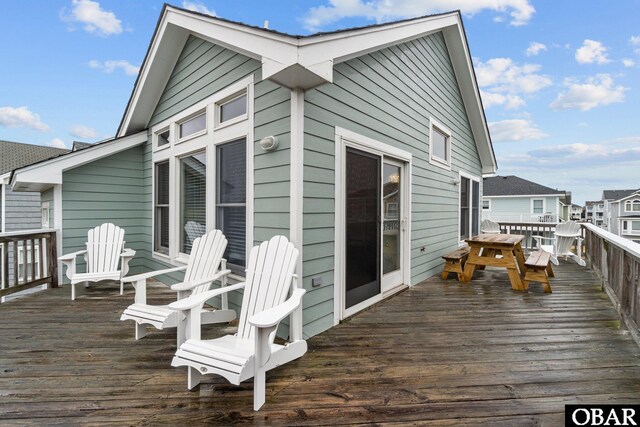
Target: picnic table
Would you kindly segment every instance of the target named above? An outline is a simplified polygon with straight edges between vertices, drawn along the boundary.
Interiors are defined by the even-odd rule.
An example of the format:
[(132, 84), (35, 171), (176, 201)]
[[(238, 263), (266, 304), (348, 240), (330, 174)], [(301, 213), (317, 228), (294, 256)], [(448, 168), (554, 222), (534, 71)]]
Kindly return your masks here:
[[(525, 290), (522, 280), (522, 275), (526, 272), (524, 255), (523, 253), (521, 243), (525, 236), (512, 234), (481, 234), (465, 240), (470, 247), (470, 253), (465, 265), (462, 277), (462, 282), (470, 282), (476, 268), (481, 269), (487, 266), (506, 268), (511, 282), (512, 289), (520, 291)], [(503, 255), (497, 259), (496, 255)]]

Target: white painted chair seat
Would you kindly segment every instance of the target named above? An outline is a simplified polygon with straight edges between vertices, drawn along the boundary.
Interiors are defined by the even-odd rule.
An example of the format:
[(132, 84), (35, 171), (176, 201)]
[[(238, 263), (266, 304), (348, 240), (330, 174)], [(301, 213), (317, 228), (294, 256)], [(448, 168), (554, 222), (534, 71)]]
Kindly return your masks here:
[[(135, 255), (135, 250), (124, 248), (124, 229), (110, 223), (106, 223), (89, 230), (87, 236), (86, 249), (61, 256), (57, 258), (67, 267), (66, 274), (71, 284), (71, 299), (76, 300), (75, 284), (84, 282), (87, 287), (89, 282), (114, 281), (120, 281), (120, 294), (123, 294), (123, 278), (129, 270), (129, 263)], [(77, 273), (77, 257), (83, 255), (86, 262), (86, 271), (82, 273)]]
[[(184, 266), (126, 277), (122, 280), (127, 283), (132, 283), (135, 289), (135, 302), (122, 312), (121, 320), (133, 320), (135, 324), (135, 340), (140, 339), (147, 335), (146, 325), (150, 325), (159, 330), (167, 328), (177, 327), (183, 319), (176, 310), (167, 305), (151, 305), (146, 303), (147, 279), (161, 275), (181, 271), (185, 271), (183, 282), (172, 285), (171, 289), (176, 292), (178, 300), (206, 292), (215, 281), (220, 281), (222, 289), (226, 286), (226, 278), (230, 271), (226, 269), (226, 262), (222, 257), (227, 245), (227, 240), (220, 230), (215, 230), (195, 239), (193, 243), (188, 264)], [(236, 318), (235, 310), (228, 309), (228, 302), (226, 294), (221, 299), (221, 309), (215, 310), (201, 311), (201, 322), (205, 324), (230, 322)], [(177, 347), (185, 341), (185, 326), (177, 329)]]
[[(307, 343), (302, 338), (302, 300), (305, 290), (298, 288), (294, 272), (299, 252), (284, 236), (276, 236), (251, 250), (246, 273), (246, 282), (210, 291), (170, 304), (170, 308), (181, 311), (187, 319), (186, 341), (180, 346), (173, 359), (172, 366), (188, 366), (188, 389), (198, 385), (203, 374), (219, 374), (235, 385), (249, 378), (254, 377), (254, 410), (258, 410), (265, 402), (265, 384), (267, 371), (303, 356), (307, 350)], [(205, 301), (219, 295), (244, 288), (242, 306), (237, 334), (209, 340), (201, 340), (200, 312)], [(275, 335), (280, 322), (290, 315), (290, 342), (285, 345), (274, 345)], [(290, 289), (292, 294), (286, 299)]]
[(482, 221), (481, 226), (481, 232), (484, 234), (499, 234), (501, 233), (500, 229), (500, 225), (498, 223), (488, 219), (486, 219)]
[[(555, 230), (554, 237), (531, 236), (537, 243), (538, 248), (551, 254), (551, 262), (556, 265), (560, 264), (557, 258), (562, 257), (571, 259), (581, 266), (586, 266), (586, 262), (581, 257), (583, 239), (581, 233), (581, 226), (577, 223), (573, 221), (567, 221), (557, 225)], [(572, 252), (572, 247), (575, 243), (576, 252)], [(542, 243), (544, 242), (550, 242), (550, 244)]]

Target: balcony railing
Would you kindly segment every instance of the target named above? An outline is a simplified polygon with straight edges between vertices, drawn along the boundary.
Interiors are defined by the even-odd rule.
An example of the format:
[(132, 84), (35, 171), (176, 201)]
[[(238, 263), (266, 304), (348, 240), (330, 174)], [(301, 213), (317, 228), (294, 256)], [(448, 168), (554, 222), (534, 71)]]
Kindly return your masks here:
[(500, 223), (504, 222), (507, 223), (545, 223), (558, 224), (558, 215), (549, 213), (543, 214), (534, 214), (515, 212), (500, 212), (482, 211), (482, 220), (488, 219)]
[(621, 318), (621, 323), (625, 325), (640, 346), (640, 331), (638, 327), (640, 320), (640, 245), (622, 237), (618, 236), (591, 224), (582, 224), (585, 231), (585, 244), (586, 254), (592, 268), (600, 275), (604, 289), (612, 300)]
[(47, 229), (45, 230), (29, 230), (14, 232), (0, 233), (0, 297), (2, 297), (46, 284), (50, 287), (58, 287), (57, 255), (56, 244), (56, 230)]
[(535, 239), (534, 241), (533, 236), (553, 237), (557, 223), (543, 223), (537, 222), (533, 223), (511, 222), (513, 223), (505, 222), (499, 222), (501, 234), (517, 234), (524, 235), (525, 239), (523, 240), (522, 245), (525, 249), (537, 249)]

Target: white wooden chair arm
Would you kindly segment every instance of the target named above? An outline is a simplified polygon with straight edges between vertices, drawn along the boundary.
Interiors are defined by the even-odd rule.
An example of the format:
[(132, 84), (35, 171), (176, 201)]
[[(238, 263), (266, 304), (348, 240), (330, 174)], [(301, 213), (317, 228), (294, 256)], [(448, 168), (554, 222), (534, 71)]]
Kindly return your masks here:
[(559, 237), (576, 238), (580, 238), (583, 237), (579, 234), (573, 234), (575, 233), (570, 234), (566, 234), (556, 233), (555, 235)]
[(556, 238), (554, 237), (550, 237), (536, 236), (532, 236), (533, 239), (537, 241), (544, 240), (556, 241)]
[(134, 282), (147, 279), (153, 277), (164, 274), (180, 271), (187, 270), (187, 265), (163, 270), (161, 270), (152, 272), (144, 273), (132, 276), (124, 277), (122, 278), (123, 282)]
[(205, 302), (214, 297), (232, 291), (238, 290), (244, 288), (245, 282), (237, 284), (207, 291), (199, 294), (193, 295), (175, 302), (169, 304), (169, 308), (174, 310), (183, 311), (190, 310), (197, 307), (201, 307)]
[(68, 254), (63, 255), (58, 258), (61, 262), (69, 262), (75, 259), (76, 257), (87, 253), (87, 251), (86, 250), (83, 250), (79, 251)]
[(125, 258), (129, 257), (132, 258), (135, 256), (136, 252), (135, 250), (127, 248), (124, 248), (120, 256), (121, 258)]
[(258, 328), (268, 328), (276, 326), (281, 321), (288, 316), (302, 304), (302, 298), (306, 291), (306, 290), (298, 288), (293, 290), (291, 297), (283, 303), (268, 310), (263, 311), (254, 315), (248, 320), (250, 324)]
[(227, 270), (220, 271), (213, 276), (209, 278), (203, 279), (196, 281), (191, 281), (178, 283), (171, 286), (172, 291), (185, 291), (190, 290), (198, 286), (215, 281), (226, 275), (230, 274), (232, 270)]

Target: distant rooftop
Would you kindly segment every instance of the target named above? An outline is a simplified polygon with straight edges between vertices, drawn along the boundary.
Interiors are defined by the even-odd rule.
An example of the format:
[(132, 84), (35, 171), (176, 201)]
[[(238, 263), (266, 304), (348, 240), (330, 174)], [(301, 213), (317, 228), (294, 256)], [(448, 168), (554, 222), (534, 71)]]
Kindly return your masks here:
[(84, 142), (78, 141), (74, 141), (73, 144), (71, 152), (72, 151), (76, 151), (93, 146), (93, 144), (91, 143)]
[(18, 168), (26, 166), (36, 162), (59, 156), (70, 151), (68, 150), (45, 146), (0, 140), (0, 174), (4, 174), (12, 171)]
[(556, 195), (565, 196), (566, 192), (541, 185), (512, 175), (508, 176), (502, 176), (488, 177), (483, 179), (483, 196), (506, 196), (539, 195)]
[(630, 189), (628, 190), (604, 190), (603, 193), (603, 200), (613, 200), (613, 201), (622, 199), (627, 197), (640, 190), (636, 189)]

